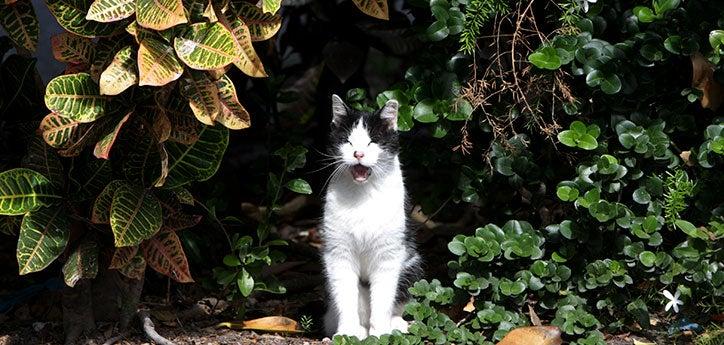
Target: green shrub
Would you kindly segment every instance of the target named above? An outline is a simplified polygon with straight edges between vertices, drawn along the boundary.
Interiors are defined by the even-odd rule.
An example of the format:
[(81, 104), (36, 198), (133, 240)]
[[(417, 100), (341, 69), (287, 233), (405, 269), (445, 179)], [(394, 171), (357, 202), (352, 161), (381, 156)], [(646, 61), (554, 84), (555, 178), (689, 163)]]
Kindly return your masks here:
[[(724, 120), (718, 116), (716, 87), (700, 82), (692, 87), (687, 70), (705, 69), (706, 83), (724, 83), (721, 59), (724, 4), (696, 0), (684, 2), (656, 0), (642, 6), (623, 1), (598, 1), (584, 12), (579, 1), (564, 1), (557, 12), (546, 6), (545, 16), (536, 15), (535, 4), (509, 2), (492, 10), (499, 1), (430, 3), (435, 30), (424, 33), (437, 42), (437, 50), (419, 59), (405, 74), (405, 81), (379, 96), (398, 99), (401, 105), (400, 128), (428, 134), (431, 142), (423, 151), (410, 146), (406, 166), (440, 170), (419, 180), (434, 179), (436, 186), (414, 185), (411, 189), (425, 210), (442, 215), (438, 208), (456, 212), (443, 201), (448, 197), (460, 205), (472, 204), (482, 218), (496, 221), (468, 234), (456, 234), (447, 247), (455, 258), (448, 264), (451, 288), (437, 281), (421, 281), (409, 290), (416, 298), (405, 311), (414, 319), (409, 335), (392, 337), (401, 343), (476, 343), (499, 340), (511, 328), (529, 324), (528, 306), (557, 326), (573, 344), (604, 344), (603, 332), (618, 332), (635, 322), (648, 329), (651, 314), (661, 314), (667, 301), (661, 291), (680, 291), (685, 316), (707, 322), (699, 311), (721, 312), (724, 289), (721, 242), (724, 233), (722, 156), (721, 131)], [(448, 35), (439, 35), (445, 6), (485, 20), (490, 35), (471, 41), (460, 36), (463, 51), (470, 52), (475, 43), (486, 48), (484, 57), (455, 55), (458, 50), (453, 20), (446, 21)], [(453, 320), (441, 310), (459, 310), (472, 296), (474, 309)], [(473, 66), (474, 74), (454, 67), (463, 62)], [(534, 69), (508, 56), (525, 56)], [(520, 35), (517, 47), (502, 34)], [(534, 31), (552, 24), (551, 35)], [(481, 7), (498, 14), (476, 15)], [(440, 173), (453, 177), (446, 188)], [(463, 108), (465, 116), (450, 116)], [(520, 27), (535, 32), (526, 36)]]

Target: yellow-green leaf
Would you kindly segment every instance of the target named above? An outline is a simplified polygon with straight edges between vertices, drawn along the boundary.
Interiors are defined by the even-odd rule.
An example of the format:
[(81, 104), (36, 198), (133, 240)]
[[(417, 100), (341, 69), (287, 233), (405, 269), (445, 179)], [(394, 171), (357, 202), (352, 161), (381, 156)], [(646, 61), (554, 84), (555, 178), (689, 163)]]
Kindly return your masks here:
[(53, 191), (52, 185), (48, 179), (39, 173), (29, 169), (21, 168), (8, 170), (0, 173), (0, 215), (20, 215), (37, 210), (39, 207), (50, 205), (60, 200), (62, 197)]
[(250, 35), (252, 41), (261, 41), (266, 40), (272, 37), (277, 33), (281, 26), (281, 17), (277, 14), (265, 13), (258, 7), (246, 2), (238, 2), (234, 4), (235, 8), (235, 13), (237, 17), (241, 17), (244, 23), (248, 26)]
[(0, 5), (0, 23), (15, 44), (32, 52), (36, 50), (38, 41), (39, 27), (38, 21), (33, 8), (31, 1), (26, 0), (10, 4)]
[(282, 0), (261, 0), (262, 8), (263, 12), (265, 13), (269, 13), (274, 14), (278, 11), (281, 6), (281, 4)]
[(110, 220), (111, 228), (114, 233), (115, 247), (134, 246), (151, 237), (159, 230), (162, 224), (162, 214), (161, 207), (157, 199), (146, 190), (138, 186), (127, 184), (120, 185), (114, 194), (111, 207)]
[(227, 14), (222, 15), (221, 22), (232, 34), (234, 43), (239, 54), (236, 57), (234, 63), (241, 71), (250, 76), (255, 77), (266, 77), (267, 75), (261, 62), (253, 47), (249, 29), (245, 23), (240, 18), (232, 16), (228, 11)]
[(389, 18), (388, 7), (387, 0), (353, 0), (354, 4), (364, 13), (370, 16), (380, 19), (388, 20)]
[(109, 224), (110, 220), (110, 211), (113, 197), (118, 188), (125, 183), (123, 180), (114, 180), (109, 182), (99, 194), (94, 202), (91, 212), (91, 222), (98, 224)]
[(131, 46), (126, 46), (116, 53), (111, 64), (101, 74), (99, 81), (100, 85), (100, 95), (118, 95), (129, 87), (138, 84), (137, 63), (135, 51)]
[(91, 5), (89, 11), (87, 12), (86, 19), (101, 22), (112, 22), (127, 18), (135, 13), (135, 4), (134, 0), (95, 0)]
[(177, 58), (172, 47), (157, 39), (147, 38), (141, 42), (138, 51), (139, 85), (161, 86), (179, 78), (183, 72), (183, 67)]
[(239, 101), (232, 81), (226, 76), (224, 76), (215, 83), (218, 89), (221, 106), (221, 113), (216, 117), (216, 121), (230, 129), (242, 129), (250, 127), (250, 118), (249, 114)]
[(20, 275), (41, 271), (53, 262), (64, 250), (67, 244), (70, 232), (70, 223), (68, 210), (62, 206), (53, 206), (51, 207), (45, 207), (29, 213), (24, 216), (21, 226), (16, 253)]
[(63, 28), (77, 35), (91, 38), (107, 36), (111, 36), (123, 29), (125, 23), (103, 23), (87, 20), (86, 15), (91, 5), (91, 0), (47, 0), (48, 7), (51, 13)]
[(195, 71), (191, 71), (182, 81), (180, 88), (181, 94), (188, 99), (191, 108), (194, 114), (199, 121), (207, 125), (213, 125), (216, 118), (220, 111), (219, 97), (216, 85), (211, 80), (206, 73)]
[(72, 254), (68, 258), (62, 269), (65, 283), (70, 287), (74, 287), (77, 282), (82, 279), (92, 279), (96, 277), (98, 270), (98, 245), (94, 242), (89, 240), (85, 240), (78, 245), (78, 246)]
[(199, 134), (199, 138), (191, 145), (184, 145), (174, 142), (167, 142), (166, 147), (169, 157), (169, 171), (165, 186), (167, 188), (173, 188), (181, 186), (194, 181), (202, 181), (207, 179), (214, 175), (218, 168), (227, 146), (229, 134), (226, 128), (218, 126), (214, 127), (208, 126), (204, 126)]
[(91, 40), (73, 34), (68, 32), (63, 32), (51, 37), (51, 45), (54, 58), (58, 61), (63, 62), (77, 64), (86, 64), (90, 62), (90, 58), (93, 52), (93, 48)]
[(100, 76), (105, 69), (112, 61), (116, 53), (126, 46), (132, 43), (128, 36), (124, 35), (120, 37), (106, 38), (99, 39), (95, 47), (90, 70), (90, 74), (94, 81), (99, 82)]
[(174, 47), (179, 58), (188, 66), (195, 69), (204, 70), (211, 70), (221, 68), (235, 61), (238, 57), (240, 53), (232, 34), (227, 28), (218, 23), (199, 23), (191, 25), (187, 31), (174, 39)]
[(56, 113), (50, 113), (43, 118), (40, 124), (38, 131), (42, 134), (43, 138), (47, 144), (55, 148), (59, 148), (64, 147), (76, 137), (79, 132), (80, 123)]
[(113, 145), (115, 142), (123, 126), (126, 122), (131, 114), (130, 112), (120, 119), (120, 121), (111, 130), (111, 131), (103, 136), (102, 139), (97, 142), (94, 149), (94, 156), (98, 158), (104, 159), (108, 159)]
[(91, 122), (105, 115), (106, 97), (99, 94), (98, 85), (93, 81), (88, 73), (76, 73), (78, 74), (65, 75), (57, 77), (50, 81), (46, 89), (45, 100), (46, 106), (52, 111), (78, 122)]
[(176, 25), (189, 22), (185, 16), (182, 0), (136, 0), (136, 20), (140, 26), (151, 29), (161, 31), (172, 27)]

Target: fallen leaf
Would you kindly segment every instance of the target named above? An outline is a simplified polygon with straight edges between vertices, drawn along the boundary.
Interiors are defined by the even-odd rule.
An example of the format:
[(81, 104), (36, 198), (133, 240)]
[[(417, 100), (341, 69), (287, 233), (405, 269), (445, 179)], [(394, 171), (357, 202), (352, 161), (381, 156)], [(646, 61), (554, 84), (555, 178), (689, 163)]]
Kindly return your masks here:
[(552, 326), (534, 326), (532, 327), (522, 327), (511, 330), (497, 345), (562, 345), (561, 333), (558, 327)]
[(472, 312), (475, 310), (474, 301), (475, 301), (474, 296), (471, 296), (469, 301), (463, 309), (466, 312)]
[(690, 159), (691, 151), (682, 151), (679, 155), (680, 157), (684, 162), (687, 166), (693, 166), (696, 164)]
[(537, 326), (542, 326), (540, 319), (537, 314), (534, 310), (532, 306), (529, 303), (528, 305), (529, 315), (531, 322), (532, 325)]
[(702, 54), (697, 53), (691, 56), (692, 68), (692, 87), (693, 87), (703, 92), (703, 94), (700, 102), (702, 107), (715, 110), (721, 105), (724, 100), (724, 90), (721, 85), (716, 82), (713, 75), (714, 67)]
[(216, 328), (225, 327), (232, 329), (253, 330), (260, 331), (277, 332), (300, 333), (305, 332), (299, 328), (298, 324), (295, 320), (281, 316), (271, 316), (240, 322), (223, 322), (218, 324)]
[(654, 342), (649, 342), (642, 340), (634, 339), (633, 342), (634, 345), (656, 345), (656, 343)]

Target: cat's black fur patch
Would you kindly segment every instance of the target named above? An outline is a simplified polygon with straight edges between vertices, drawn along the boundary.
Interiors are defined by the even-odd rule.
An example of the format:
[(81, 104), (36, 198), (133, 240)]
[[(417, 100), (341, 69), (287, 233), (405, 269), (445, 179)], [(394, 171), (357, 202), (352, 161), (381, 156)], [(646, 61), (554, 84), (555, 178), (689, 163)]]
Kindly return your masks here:
[[(345, 143), (351, 132), (361, 117), (365, 128), (368, 130), (372, 142), (378, 144), (384, 151), (388, 152), (393, 156), (399, 154), (399, 137), (397, 131), (390, 127), (389, 121), (380, 117), (381, 110), (372, 113), (358, 110), (350, 107), (345, 104), (346, 114), (338, 117), (337, 123), (332, 123), (330, 135), (330, 139), (331, 149), (336, 151), (340, 145)], [(333, 153), (338, 154), (338, 152)]]

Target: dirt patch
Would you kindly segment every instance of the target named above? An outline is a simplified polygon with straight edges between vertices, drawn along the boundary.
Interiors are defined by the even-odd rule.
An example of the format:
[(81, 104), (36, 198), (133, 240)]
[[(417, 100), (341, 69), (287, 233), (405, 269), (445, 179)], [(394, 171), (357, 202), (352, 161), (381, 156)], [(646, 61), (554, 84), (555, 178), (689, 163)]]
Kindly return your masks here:
[[(239, 331), (227, 329), (218, 329), (206, 322), (184, 324), (178, 327), (156, 326), (158, 333), (177, 345), (236, 344), (246, 344), (273, 345), (280, 344), (299, 345), (332, 344), (328, 341), (321, 341), (320, 339), (294, 335), (264, 334), (248, 331)], [(25, 345), (29, 344), (46, 345), (54, 345), (63, 344), (63, 329), (61, 323), (46, 323), (22, 324), (2, 323), (0, 327), (0, 345)], [(98, 332), (94, 336), (81, 339), (77, 344), (100, 345), (117, 335), (112, 332), (112, 325), (100, 326)], [(124, 345), (151, 344), (138, 330), (134, 329), (130, 334), (115, 343)], [(106, 331), (101, 330), (106, 327)]]

